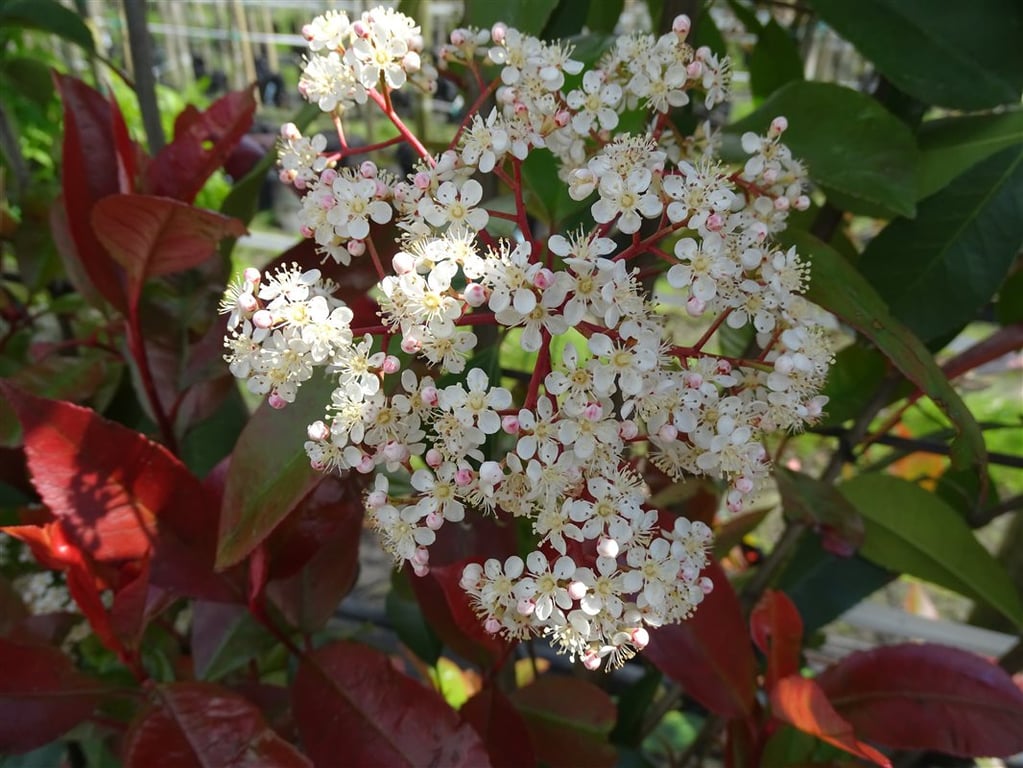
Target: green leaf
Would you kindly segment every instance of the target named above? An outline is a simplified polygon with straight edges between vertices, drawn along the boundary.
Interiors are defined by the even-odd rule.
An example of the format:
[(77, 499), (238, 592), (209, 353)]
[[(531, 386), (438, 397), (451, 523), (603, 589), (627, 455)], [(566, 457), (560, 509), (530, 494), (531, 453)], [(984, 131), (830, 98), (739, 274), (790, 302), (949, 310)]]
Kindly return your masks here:
[(859, 509), (867, 526), (862, 555), (876, 564), (929, 581), (991, 606), (1019, 626), (1023, 625), (1023, 603), (1007, 571), (978, 541), (960, 515), (939, 497), (908, 481), (892, 476), (873, 473), (861, 475), (840, 485), (838, 490)]
[(44, 62), (34, 58), (26, 57), (11, 57), (0, 62), (0, 81), (5, 89), (15, 91), (41, 108), (45, 108), (53, 98), (55, 91), (49, 67)]
[(191, 646), (196, 678), (211, 681), (217, 680), (246, 665), (249, 661), (276, 646), (277, 641), (253, 616), (244, 606), (196, 601), (193, 607)]
[(964, 115), (925, 122), (920, 127), (917, 138), (921, 153), (917, 199), (926, 198), (943, 188), (953, 179), (989, 156), (1008, 147), (1023, 144), (1023, 108), (1004, 112), (975, 115)]
[[(589, 12), (586, 18), (586, 26), (593, 32), (613, 33), (624, 7), (624, 0), (598, 0), (598, 2), (591, 2)], [(563, 1), (562, 5), (568, 7), (574, 4)]]
[(557, 165), (548, 149), (533, 150), (522, 166), (522, 173), (526, 188), (527, 205), (531, 213), (550, 226), (553, 231), (560, 231), (559, 225), (566, 219), (590, 205), (588, 201), (576, 201), (569, 196), (566, 185), (557, 178)]
[(50, 33), (58, 36), (81, 47), (90, 53), (94, 52), (94, 44), (92, 34), (80, 16), (55, 0), (1, 0), (0, 5), (0, 27), (22, 27)]
[(916, 220), (899, 219), (891, 223), (867, 247), (856, 266), (888, 305), (891, 312), (926, 343), (956, 331), (974, 318), (1001, 285), (1023, 241), (1023, 144), (998, 153), (968, 171), (939, 193), (920, 203)]
[(843, 546), (848, 548), (847, 555), (859, 548), (864, 538), (864, 523), (856, 508), (837, 492), (832, 484), (824, 482), (805, 474), (794, 472), (776, 465), (773, 472), (782, 500), (783, 513), (788, 520), (807, 523), (812, 526), (824, 525), (832, 529), (839, 538)]
[(740, 134), (746, 131), (764, 133), (774, 118), (782, 114), (787, 118), (789, 127), (783, 138), (795, 157), (805, 162), (812, 179), (849, 197), (864, 201), (893, 214), (911, 216), (915, 213), (917, 146), (910, 129), (869, 96), (834, 84), (798, 81), (788, 83), (774, 93), (755, 112), (726, 129), (730, 133)]
[(466, 0), (464, 17), (462, 22), (463, 26), (474, 26), (482, 28), (490, 28), (495, 22), (502, 22), (526, 34), (539, 35), (558, 4), (558, 0), (520, 0), (514, 3), (500, 3), (493, 0)]
[(972, 414), (940, 369), (931, 354), (916, 336), (892, 316), (884, 302), (871, 285), (835, 250), (808, 233), (796, 231), (785, 231), (783, 240), (797, 246), (800, 252), (810, 260), (811, 277), (807, 298), (835, 314), (872, 341), (912, 383), (932, 399), (951, 421), (956, 434), (952, 447), (952, 460), (954, 465), (961, 468), (971, 464), (982, 465), (986, 464), (986, 450), (982, 433)]
[[(581, 33), (589, 14), (593, 11), (594, 5), (590, 0), (576, 0), (572, 3), (560, 2), (556, 4), (542, 31), (538, 36), (546, 40), (555, 40), (567, 38)], [(597, 3), (598, 7), (603, 3)]]
[(768, 23), (757, 30), (757, 41), (749, 57), (750, 85), (754, 97), (758, 99), (766, 98), (788, 82), (803, 79), (803, 63), (795, 42), (790, 33), (772, 18)]
[(410, 586), (406, 575), (399, 571), (393, 571), (391, 577), (391, 588), (385, 599), (385, 611), (388, 619), (402, 643), (426, 663), (430, 665), (436, 664), (443, 650), (443, 644), (426, 620)]
[(980, 0), (968, 3), (957, 0), (811, 0), (811, 4), (825, 23), (850, 42), (901, 90), (931, 104), (960, 109), (982, 109), (1019, 101), (1023, 80), (1023, 58), (1019, 42), (1023, 37), (1023, 6), (1016, 0)]
[(314, 376), (299, 392), (295, 402), (282, 411), (273, 410), (265, 401), (251, 418), (240, 436), (232, 454), (225, 484), (218, 538), (216, 568), (222, 569), (237, 563), (249, 555), (320, 481), (324, 475), (312, 469), (303, 447), (305, 440), (305, 425), (323, 417), (324, 406), (334, 385), (328, 376)]
[(996, 318), (1000, 324), (1004, 326), (1016, 323), (1023, 323), (1023, 268), (1010, 275), (1000, 289), (998, 300), (995, 310)]
[(883, 381), (886, 370), (885, 357), (875, 349), (859, 344), (852, 344), (839, 351), (828, 372), (828, 376), (822, 393), (829, 398), (822, 424), (826, 426), (835, 426), (854, 418), (862, 411)]

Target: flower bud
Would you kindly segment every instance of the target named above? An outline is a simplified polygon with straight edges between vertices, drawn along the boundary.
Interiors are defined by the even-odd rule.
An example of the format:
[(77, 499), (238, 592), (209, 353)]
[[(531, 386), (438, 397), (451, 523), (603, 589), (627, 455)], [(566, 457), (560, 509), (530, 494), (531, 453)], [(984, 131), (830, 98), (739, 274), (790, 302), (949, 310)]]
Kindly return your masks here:
[(332, 168), (327, 168), (320, 174), (320, 180), (323, 185), (332, 185), (338, 177), (338, 172)]
[(362, 256), (365, 252), (366, 248), (365, 241), (356, 239), (352, 239), (346, 244), (346, 248), (350, 255), (354, 257)]
[(392, 259), (392, 266), (396, 274), (401, 275), (411, 273), (415, 267), (415, 261), (412, 255), (404, 251), (398, 251)]
[(444, 525), (444, 517), (436, 512), (430, 512), (425, 519), (425, 523), (428, 528), (433, 531), (437, 531)]
[(429, 553), (427, 549), (423, 547), (418, 547), (413, 554), (410, 561), (415, 565), (425, 565), (429, 560)]
[(396, 441), (389, 441), (382, 450), (383, 457), (390, 463), (405, 461), (409, 456), (409, 449), (403, 444)]
[(401, 368), (400, 359), (392, 355), (387, 355), (382, 363), (381, 370), (383, 373), (388, 375), (396, 373)]
[(421, 388), (420, 395), (425, 404), (430, 407), (435, 407), (439, 401), (439, 394), (437, 389), (434, 386), (428, 385)]
[(501, 482), (504, 478), (503, 471), (499, 463), (492, 461), (486, 461), (481, 464), (479, 472), (479, 476), (481, 483), (492, 486)]
[(600, 668), (601, 661), (600, 657), (595, 653), (591, 651), (586, 654), (582, 659), (582, 663), (587, 670), (595, 671)]
[(365, 507), (370, 510), (378, 509), (386, 503), (387, 499), (387, 494), (380, 490), (375, 490), (366, 495)]
[(455, 471), (454, 479), (456, 486), (463, 487), (469, 486), (473, 482), (475, 475), (472, 469), (468, 467), (462, 467)]
[(255, 312), (252, 318), (252, 321), (255, 327), (262, 329), (269, 329), (273, 324), (273, 316), (267, 309), (262, 309)]
[(603, 416), (603, 408), (601, 404), (597, 402), (588, 402), (582, 412), (583, 417), (590, 421), (597, 421)]
[(686, 72), (689, 79), (697, 80), (702, 77), (704, 68), (702, 62), (695, 60), (687, 64)]
[(488, 617), (484, 623), (484, 629), (488, 634), (495, 635), (501, 630), (501, 624), (495, 617)]
[(516, 609), (519, 614), (523, 616), (529, 616), (534, 613), (536, 606), (535, 602), (531, 599), (520, 599), (517, 604)]
[(672, 441), (677, 439), (678, 435), (678, 429), (673, 425), (669, 423), (662, 426), (658, 431), (658, 436), (665, 441)]
[(541, 268), (533, 278), (533, 286), (543, 291), (554, 283), (554, 273), (550, 270), (546, 268)]
[(280, 410), (286, 407), (288, 403), (275, 391), (269, 394), (267, 401), (271, 408), (278, 410)]
[(424, 565), (413, 565), (412, 569), (414, 574), (418, 577), (422, 578), (429, 574), (430, 570), (428, 565), (422, 564)]
[(620, 550), (619, 544), (614, 539), (608, 538), (601, 538), (597, 546), (597, 551), (600, 556), (612, 558), (616, 558)]
[(435, 469), (443, 463), (443, 455), (435, 448), (430, 448), (425, 455), (425, 460), (428, 466)]
[(431, 183), (431, 178), (429, 174), (421, 171), (416, 174), (414, 178), (414, 183), (416, 187), (422, 190), (425, 190), (429, 188)]
[(687, 315), (688, 314), (693, 317), (698, 317), (702, 315), (706, 308), (706, 303), (695, 296), (691, 296), (687, 299), (686, 306)]
[(518, 434), (520, 430), (520, 423), (518, 417), (514, 415), (507, 415), (502, 418), (501, 424), (502, 430), (506, 433), (512, 435)]
[(243, 278), (245, 282), (255, 286), (260, 282), (261, 274), (259, 270), (253, 267), (247, 267), (243, 273)]
[(623, 440), (633, 440), (638, 436), (639, 432), (638, 424), (631, 420), (624, 420), (619, 423), (618, 433)]
[(362, 474), (368, 474), (374, 471), (375, 467), (375, 463), (372, 456), (364, 455), (360, 461), (355, 467), (356, 471)]
[(788, 125), (787, 119), (783, 116), (778, 116), (772, 120), (770, 127), (770, 131), (772, 134), (779, 135), (787, 129)]
[(243, 311), (247, 313), (255, 311), (258, 307), (258, 302), (253, 294), (246, 292), (239, 295), (237, 302), (239, 308)]
[(587, 586), (582, 581), (573, 581), (568, 587), (568, 594), (571, 599), (577, 601), (582, 599), (586, 594), (588, 590)]
[(495, 44), (499, 45), (503, 44), (506, 38), (507, 26), (503, 23), (499, 22), (494, 24), (491, 30), (491, 38)]
[(406, 336), (401, 339), (400, 347), (406, 354), (415, 354), (422, 350), (422, 343), (420, 340), (413, 337)]
[(463, 297), (467, 304), (472, 307), (480, 307), (486, 302), (487, 298), (486, 289), (478, 283), (471, 282), (466, 285), (463, 293)]
[(742, 494), (748, 494), (754, 489), (754, 482), (749, 478), (744, 476), (737, 479), (734, 484), (735, 488)]
[(683, 38), (688, 34), (691, 28), (691, 19), (685, 14), (680, 14), (673, 19), (672, 26), (672, 31)]
[(307, 434), (310, 440), (318, 442), (325, 440), (329, 437), (330, 431), (326, 424), (322, 420), (318, 420), (307, 426)]
[(714, 584), (712, 580), (708, 577), (703, 577), (699, 579), (698, 585), (700, 589), (704, 594), (704, 595), (708, 595), (712, 593), (714, 589)]
[(630, 637), (631, 641), (637, 650), (641, 650), (647, 646), (649, 642), (649, 633), (644, 627), (639, 627), (631, 630)]

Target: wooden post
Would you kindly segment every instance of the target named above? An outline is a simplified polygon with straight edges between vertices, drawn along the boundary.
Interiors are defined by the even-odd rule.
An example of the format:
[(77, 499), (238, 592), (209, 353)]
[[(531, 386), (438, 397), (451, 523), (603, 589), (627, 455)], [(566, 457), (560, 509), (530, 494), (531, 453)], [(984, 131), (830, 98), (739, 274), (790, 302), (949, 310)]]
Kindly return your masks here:
[(247, 87), (256, 81), (255, 65), (244, 5), (240, 0), (232, 0), (232, 7), (237, 33), (239, 37), (240, 49), (242, 60), (242, 70), (245, 80), (241, 87)]
[(130, 49), (134, 72), (135, 86), (150, 154), (155, 154), (164, 147), (165, 141), (155, 90), (155, 78), (153, 72), (152, 47), (146, 20), (147, 0), (123, 0), (123, 6), (128, 25), (128, 36), (130, 40)]
[[(267, 61), (270, 71), (274, 73), (280, 73), (280, 63), (276, 43), (271, 42), (268, 37), (268, 42), (266, 43)], [(263, 30), (266, 35), (272, 36), (275, 32), (271, 10), (269, 4), (261, 4), (261, 17)]]

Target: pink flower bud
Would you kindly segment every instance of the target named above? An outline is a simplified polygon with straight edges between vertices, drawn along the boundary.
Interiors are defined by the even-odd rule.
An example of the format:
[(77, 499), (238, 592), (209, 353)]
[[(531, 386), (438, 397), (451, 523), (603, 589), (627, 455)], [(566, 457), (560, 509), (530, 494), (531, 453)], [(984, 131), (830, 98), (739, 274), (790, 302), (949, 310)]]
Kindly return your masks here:
[(429, 553), (427, 549), (423, 547), (418, 547), (413, 554), (410, 561), (415, 565), (424, 565), (429, 562)]
[(583, 417), (590, 421), (595, 421), (600, 419), (603, 414), (603, 408), (601, 404), (597, 402), (589, 402), (584, 407), (582, 413)]
[(680, 570), (680, 575), (683, 581), (688, 582), (694, 581), (699, 576), (699, 569), (694, 565), (690, 563), (683, 566)]
[(260, 282), (261, 276), (260, 270), (253, 267), (247, 267), (243, 273), (243, 279), (248, 283), (254, 286)]
[(365, 241), (356, 239), (347, 241), (346, 248), (350, 254), (354, 257), (362, 256), (365, 252), (366, 248)]
[(450, 40), (453, 45), (460, 46), (464, 44), (466, 40), (466, 30), (458, 28), (452, 31), (450, 35)]
[(586, 594), (588, 590), (586, 585), (580, 581), (573, 581), (569, 586), (567, 591), (571, 599), (577, 601), (582, 599)]
[(571, 113), (566, 110), (560, 110), (555, 114), (554, 119), (555, 124), (559, 127), (565, 127), (570, 121), (571, 117)]
[(302, 236), (306, 238), (312, 238), (315, 234), (315, 230), (309, 226), (304, 224), (299, 227), (299, 231)]
[(414, 256), (404, 251), (398, 251), (392, 259), (392, 267), (397, 275), (402, 275), (410, 273), (414, 270), (415, 266)]
[(582, 662), (585, 668), (590, 671), (596, 671), (601, 666), (601, 659), (597, 654), (591, 651), (586, 654), (582, 659)]
[(776, 135), (779, 135), (787, 129), (788, 125), (787, 119), (783, 116), (778, 116), (770, 123), (770, 132)]
[(491, 37), (494, 43), (499, 45), (503, 44), (506, 38), (507, 26), (503, 23), (499, 22), (494, 24), (491, 30)]
[(666, 441), (672, 441), (677, 439), (678, 435), (678, 431), (676, 427), (670, 423), (662, 426), (657, 433), (660, 438)]
[(620, 550), (619, 544), (614, 539), (608, 538), (601, 538), (597, 546), (597, 551), (599, 555), (605, 557), (616, 558)]
[(370, 30), (368, 25), (360, 19), (355, 21), (351, 26), (352, 31), (357, 37), (365, 39), (370, 36)]
[(434, 386), (428, 385), (422, 388), (420, 395), (423, 401), (427, 406), (434, 407), (439, 403), (439, 394), (437, 389)]
[(484, 629), (488, 634), (495, 635), (501, 630), (501, 624), (495, 617), (488, 617), (484, 623)]
[(479, 475), (481, 483), (492, 486), (501, 482), (504, 477), (503, 471), (499, 463), (494, 461), (485, 461), (480, 465)]
[(687, 373), (684, 377), (684, 381), (687, 388), (698, 389), (703, 385), (703, 377), (698, 373)]
[(712, 232), (718, 232), (724, 225), (724, 219), (719, 213), (714, 213), (707, 217), (705, 227)]
[(644, 627), (640, 627), (633, 630), (630, 634), (630, 636), (632, 643), (638, 650), (641, 650), (647, 646), (649, 642), (649, 633)]
[(298, 177), (298, 172), (293, 169), (282, 169), (278, 175), (281, 182), (285, 184), (293, 184)]
[(356, 471), (362, 474), (370, 474), (375, 468), (375, 463), (372, 456), (364, 455), (360, 461), (355, 467)]
[(730, 374), (732, 370), (732, 364), (727, 360), (720, 359), (717, 361), (716, 368), (719, 374), (725, 375)]
[(763, 176), (765, 183), (769, 185), (773, 185), (777, 181), (778, 175), (777, 170), (769, 168), (764, 171)]
[(405, 445), (396, 441), (389, 441), (383, 448), (382, 453), (385, 459), (391, 463), (405, 461), (409, 456), (409, 450)]
[(336, 207), (337, 201), (332, 192), (327, 192), (319, 197), (319, 204), (322, 209), (328, 211), (335, 207)]
[(425, 519), (425, 524), (430, 530), (437, 531), (444, 525), (444, 517), (436, 512), (430, 512)]
[(691, 28), (691, 19), (685, 14), (680, 14), (673, 19), (672, 26), (673, 32), (683, 37), (687, 35)]
[(239, 295), (237, 303), (240, 309), (246, 313), (253, 312), (258, 308), (258, 301), (253, 294), (246, 292)]
[(400, 370), (401, 364), (398, 357), (391, 355), (387, 355), (384, 359), (381, 368), (382, 372), (388, 375), (393, 374)]
[(359, 172), (362, 177), (368, 179), (376, 178), (377, 174), (377, 167), (374, 162), (367, 160), (362, 163), (359, 167)]
[(520, 599), (517, 604), (516, 609), (519, 614), (523, 616), (529, 616), (534, 613), (536, 606), (535, 602), (531, 599)]
[(268, 310), (262, 309), (255, 312), (252, 318), (252, 322), (257, 328), (264, 329), (269, 329), (273, 324), (273, 316)]
[(322, 184), (331, 186), (338, 177), (338, 172), (333, 168), (327, 168), (321, 173), (320, 178)]
[(366, 508), (371, 510), (378, 509), (386, 503), (387, 499), (387, 495), (382, 490), (374, 490), (367, 495), (365, 502)]
[(414, 183), (416, 187), (422, 190), (425, 190), (429, 188), (431, 183), (431, 178), (429, 174), (425, 172), (418, 172), (414, 178)]
[(638, 436), (639, 432), (638, 424), (631, 420), (624, 420), (619, 423), (618, 433), (623, 440), (633, 440)]
[(689, 315), (693, 317), (698, 317), (702, 315), (706, 308), (706, 303), (695, 296), (690, 296), (686, 303), (686, 310)]
[(507, 415), (502, 418), (501, 426), (504, 432), (511, 435), (514, 435), (518, 433), (520, 429), (520, 423), (518, 417), (514, 415)]
[(754, 487), (754, 482), (749, 478), (744, 476), (737, 479), (734, 484), (736, 490), (745, 495), (750, 493)]
[[(301, 133), (294, 122), (289, 122), (283, 124), (280, 129), (281, 136), (286, 140), (294, 141), (301, 138)], [(303, 27), (303, 32), (308, 28), (307, 24), (306, 27)]]
[(688, 78), (691, 79), (696, 80), (702, 77), (704, 68), (702, 62), (694, 60), (688, 64), (686, 69)]
[(460, 487), (465, 487), (470, 485), (473, 481), (475, 477), (475, 474), (471, 468), (463, 467), (456, 470), (454, 477), (455, 484)]
[(787, 211), (790, 207), (790, 201), (785, 197), (779, 197), (774, 200), (774, 206), (775, 210), (780, 211)]
[(289, 404), (275, 391), (270, 393), (267, 401), (271, 408), (279, 410), (284, 408)]
[(541, 268), (533, 278), (533, 286), (541, 290), (544, 290), (550, 287), (554, 282), (555, 277), (553, 272), (546, 268)]
[(797, 210), (801, 211), (805, 211), (810, 207), (811, 201), (809, 197), (805, 195), (800, 195), (796, 200), (794, 206)]
[[(304, 24), (301, 29), (302, 36), (308, 41), (313, 40), (315, 35), (315, 30), (311, 24)], [(287, 124), (290, 125), (294, 128), (294, 124)], [(284, 130), (285, 125), (282, 129), (282, 135)]]
[(443, 463), (443, 455), (436, 448), (430, 448), (425, 455), (425, 460), (428, 466), (435, 469)]
[(480, 307), (486, 302), (487, 298), (486, 289), (482, 285), (472, 282), (466, 285), (463, 293), (463, 297), (467, 304), (472, 307)]
[(314, 422), (307, 427), (307, 434), (310, 440), (318, 442), (325, 440), (330, 435), (330, 431), (326, 424), (323, 421), (319, 420)]
[(714, 589), (714, 585), (712, 580), (707, 577), (703, 577), (699, 580), (698, 585), (701, 591), (706, 595), (708, 595), (712, 593)]
[(400, 344), (401, 350), (408, 354), (416, 354), (422, 349), (422, 345), (421, 341), (413, 337), (404, 337)]
[(413, 565), (412, 569), (414, 574), (418, 577), (422, 578), (429, 574), (430, 570), (429, 566), (424, 564), (425, 565)]

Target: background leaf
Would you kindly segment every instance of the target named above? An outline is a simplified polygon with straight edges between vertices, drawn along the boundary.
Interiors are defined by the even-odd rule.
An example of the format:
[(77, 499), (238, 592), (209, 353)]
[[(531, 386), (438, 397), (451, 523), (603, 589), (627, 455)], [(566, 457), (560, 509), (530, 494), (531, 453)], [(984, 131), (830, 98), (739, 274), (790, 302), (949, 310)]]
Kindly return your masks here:
[(756, 32), (757, 40), (748, 60), (750, 79), (750, 87), (754, 96), (759, 99), (766, 98), (790, 81), (803, 80), (803, 63), (795, 41), (788, 31), (772, 18), (768, 23), (751, 32)]
[(462, 26), (474, 26), (488, 29), (495, 23), (500, 21), (526, 34), (539, 36), (558, 3), (558, 0), (520, 0), (514, 3), (496, 3), (491, 0), (466, 0)]
[(788, 83), (771, 95), (753, 114), (726, 128), (729, 133), (740, 134), (746, 131), (765, 132), (772, 120), (781, 114), (787, 118), (789, 126), (783, 136), (793, 155), (806, 163), (811, 178), (823, 186), (839, 191), (848, 197), (865, 201), (890, 213), (912, 216), (915, 212), (917, 145), (909, 128), (869, 96), (835, 84), (799, 81)]
[(871, 241), (857, 263), (857, 268), (873, 286), (895, 316), (926, 343), (954, 333), (974, 319), (981, 308), (987, 304), (1002, 283), (1023, 242), (1023, 141), (1014, 147), (995, 154), (963, 174), (944, 189), (921, 203), (915, 220), (897, 219)]
[(860, 475), (839, 485), (839, 491), (857, 507), (866, 524), (866, 535), (861, 551), (864, 557), (887, 568), (928, 580), (996, 608), (1017, 626), (1023, 626), (1023, 609), (1018, 592), (1005, 569), (978, 541), (961, 516), (939, 497), (908, 481), (896, 477), (874, 473)]
[(95, 52), (92, 33), (79, 15), (55, 0), (3, 0), (0, 4), (0, 27), (23, 27), (51, 33), (79, 46), (89, 53)]
[(461, 715), (481, 737), (488, 751), (493, 768), (518, 768), (535, 765), (537, 759), (532, 747), (530, 733), (522, 716), (505, 694), (493, 685), (488, 685), (469, 699), (459, 710)]
[(317, 649), (299, 668), (292, 690), (293, 711), (304, 746), (316, 765), (333, 766), (341, 755), (351, 765), (386, 765), (395, 768), (426, 765), (474, 768), (488, 766), (487, 753), (478, 735), (436, 694), (396, 670), (385, 654), (358, 643), (342, 641)]
[(1019, 40), (1023, 37), (1023, 7), (1013, 0), (985, 0), (969, 5), (956, 0), (863, 0), (854, 4), (843, 0), (811, 0), (811, 4), (823, 21), (851, 43), (900, 89), (930, 104), (961, 109), (982, 109), (1019, 101), (1023, 82), (1023, 58), (1020, 54)]
[(910, 750), (931, 750), (951, 755), (1007, 757), (1023, 750), (1023, 692), (1014, 683), (1011, 677), (992, 662), (957, 648), (915, 643), (884, 647), (853, 653), (822, 672), (817, 681), (838, 712), (852, 724), (861, 736), (889, 747)]

